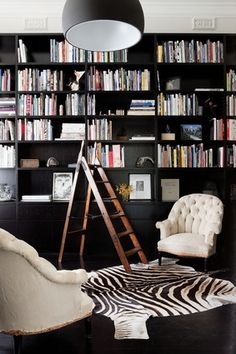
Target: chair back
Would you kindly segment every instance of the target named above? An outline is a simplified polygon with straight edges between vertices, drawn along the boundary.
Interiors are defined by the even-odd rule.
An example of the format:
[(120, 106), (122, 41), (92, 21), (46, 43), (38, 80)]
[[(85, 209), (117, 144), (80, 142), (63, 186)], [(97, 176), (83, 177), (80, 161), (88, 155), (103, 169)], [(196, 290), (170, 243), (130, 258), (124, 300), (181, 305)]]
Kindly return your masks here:
[(183, 195), (179, 200), (175, 202), (170, 212), (168, 217), (172, 222), (173, 226), (176, 230), (170, 230), (174, 233), (196, 233), (200, 234), (205, 235), (208, 229), (209, 223), (213, 225), (214, 223), (214, 230), (215, 234), (219, 234), (221, 232), (223, 215), (224, 210), (222, 201), (217, 197), (212, 195), (204, 194), (196, 194)]

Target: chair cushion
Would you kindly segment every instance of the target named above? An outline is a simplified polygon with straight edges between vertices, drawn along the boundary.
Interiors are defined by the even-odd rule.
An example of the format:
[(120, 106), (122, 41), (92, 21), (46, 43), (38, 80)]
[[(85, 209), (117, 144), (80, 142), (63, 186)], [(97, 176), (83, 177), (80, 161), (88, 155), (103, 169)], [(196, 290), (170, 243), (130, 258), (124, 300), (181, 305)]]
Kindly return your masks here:
[(173, 254), (184, 257), (184, 256), (193, 257), (198, 257), (207, 258), (211, 256), (211, 255), (215, 253), (215, 241), (213, 246), (211, 246), (205, 242), (205, 236), (203, 235), (191, 233), (180, 233), (178, 234), (174, 234), (166, 238), (161, 240), (157, 243), (157, 247), (159, 251)]

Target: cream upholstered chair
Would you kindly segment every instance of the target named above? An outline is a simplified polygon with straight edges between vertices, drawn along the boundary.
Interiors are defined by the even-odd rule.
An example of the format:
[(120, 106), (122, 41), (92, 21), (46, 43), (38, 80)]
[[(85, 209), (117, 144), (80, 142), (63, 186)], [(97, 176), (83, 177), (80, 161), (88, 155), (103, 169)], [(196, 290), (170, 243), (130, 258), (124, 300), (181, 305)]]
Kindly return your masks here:
[(160, 231), (160, 240), (157, 244), (157, 248), (159, 253), (159, 262), (161, 265), (161, 253), (163, 252), (175, 255), (181, 257), (199, 257), (204, 259), (205, 265), (205, 272), (207, 269), (207, 259), (212, 255), (216, 253), (216, 235), (221, 232), (223, 215), (223, 202), (217, 197), (212, 195), (202, 194), (190, 194), (182, 197), (177, 201), (174, 204), (166, 220), (157, 222), (156, 226)]
[(87, 274), (85, 270), (81, 269), (68, 271), (66, 270), (57, 270), (50, 262), (45, 259), (40, 257), (35, 249), (24, 241), (18, 239), (8, 232), (0, 228), (0, 332), (14, 336), (14, 343), (15, 353), (20, 353), (22, 336), (47, 332), (67, 325), (90, 316), (94, 305), (92, 299), (86, 294), (81, 291), (81, 284), (87, 281)]

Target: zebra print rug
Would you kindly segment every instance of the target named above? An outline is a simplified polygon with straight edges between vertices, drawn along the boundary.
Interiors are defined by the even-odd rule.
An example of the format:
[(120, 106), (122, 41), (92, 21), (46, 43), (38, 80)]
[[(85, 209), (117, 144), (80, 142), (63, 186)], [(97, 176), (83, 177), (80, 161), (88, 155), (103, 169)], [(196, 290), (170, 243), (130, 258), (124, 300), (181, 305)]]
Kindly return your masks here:
[(205, 273), (197, 272), (193, 268), (179, 265), (165, 265), (159, 266), (156, 262), (152, 262), (147, 265), (142, 264), (132, 265), (132, 273), (125, 273), (123, 266), (116, 266), (103, 269), (89, 273), (89, 280), (83, 285), (83, 289), (92, 297), (95, 303), (94, 312), (108, 317), (114, 321), (116, 339), (149, 339), (146, 326), (146, 321), (149, 317), (186, 315), (204, 311), (218, 307), (225, 304), (236, 303), (236, 287), (230, 282), (225, 280), (213, 278)]

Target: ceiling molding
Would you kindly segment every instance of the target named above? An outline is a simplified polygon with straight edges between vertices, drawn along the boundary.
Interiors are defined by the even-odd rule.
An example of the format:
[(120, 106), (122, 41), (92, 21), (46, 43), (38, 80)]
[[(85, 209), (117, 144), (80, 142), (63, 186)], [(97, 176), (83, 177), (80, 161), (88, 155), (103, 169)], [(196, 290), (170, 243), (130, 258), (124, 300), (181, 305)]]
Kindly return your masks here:
[[(163, 33), (174, 32), (192, 32), (196, 33), (196, 30), (192, 30), (192, 22), (194, 17), (214, 17), (216, 24), (214, 30), (220, 33), (236, 33), (236, 0), (182, 0), (177, 2), (173, 0), (169, 1), (151, 0), (140, 0), (144, 11), (145, 19), (145, 32), (154, 33), (159, 32)], [(61, 23), (61, 19), (63, 7), (66, 0), (6, 0), (1, 1), (0, 24), (0, 33), (5, 33), (44, 32), (58, 33), (62, 31)], [(30, 24), (33, 26), (28, 26)]]

